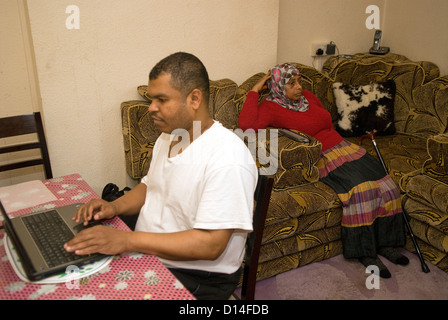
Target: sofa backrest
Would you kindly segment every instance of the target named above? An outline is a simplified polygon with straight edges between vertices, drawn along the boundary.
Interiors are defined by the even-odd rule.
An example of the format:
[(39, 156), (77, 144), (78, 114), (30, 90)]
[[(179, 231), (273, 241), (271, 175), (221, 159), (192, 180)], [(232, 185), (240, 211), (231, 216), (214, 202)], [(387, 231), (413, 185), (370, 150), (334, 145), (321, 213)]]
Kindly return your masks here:
[[(338, 118), (332, 86), (334, 82), (361, 85), (373, 82), (381, 82), (392, 79), (396, 84), (396, 91), (394, 111), (396, 129), (399, 132), (426, 137), (448, 132), (448, 76), (440, 77), (438, 68), (431, 62), (413, 62), (402, 56), (373, 57), (368, 55), (356, 55), (350, 59), (339, 56), (330, 58), (324, 66), (324, 72), (320, 72), (312, 67), (297, 63), (293, 63), (302, 71), (304, 89), (314, 93), (331, 114), (335, 122)], [(146, 86), (139, 86), (138, 91), (145, 100), (123, 102), (121, 106), (124, 143), (127, 171), (130, 176), (135, 179), (140, 179), (147, 173), (152, 153), (153, 145), (160, 133), (153, 123), (148, 111), (150, 101), (146, 95)], [(258, 73), (250, 77), (239, 86), (233, 81), (229, 79), (210, 81), (210, 115), (231, 130), (238, 126), (238, 117), (246, 98), (247, 93), (265, 73)], [(260, 96), (260, 101), (266, 98), (268, 92), (264, 91)]]
[(234, 129), (237, 127), (239, 111), (238, 113), (236, 107), (234, 100), (235, 95), (238, 87), (236, 83), (229, 79), (222, 79), (215, 81), (210, 81), (210, 97), (209, 106), (210, 114), (212, 118), (220, 122), (225, 127), (230, 129)]
[[(448, 76), (440, 77), (438, 67), (430, 62), (413, 62), (402, 56), (396, 55), (381, 57), (369, 55), (356, 55), (350, 58), (333, 57), (327, 60), (322, 73), (312, 67), (297, 63), (291, 63), (298, 67), (302, 74), (304, 89), (310, 91), (315, 94), (330, 113), (334, 122), (338, 121), (338, 114), (332, 87), (333, 83), (338, 82), (353, 85), (364, 85), (372, 83), (380, 83), (392, 79), (396, 85), (396, 92), (394, 104), (394, 121), (397, 132), (406, 133), (426, 137), (446, 132), (448, 127)], [(245, 81), (238, 89), (235, 101), (239, 113), (244, 103), (245, 96), (250, 89), (265, 73), (258, 73)], [(260, 101), (266, 97), (266, 92), (260, 96)]]
[[(380, 83), (389, 80), (393, 80), (396, 85), (396, 91), (394, 103), (394, 119), (396, 130), (403, 133), (414, 134), (427, 137), (442, 132), (446, 129), (448, 117), (448, 111), (446, 107), (446, 100), (448, 97), (447, 84), (437, 78), (428, 81), (426, 75), (432, 73), (426, 71), (421, 64), (413, 62), (392, 63), (379, 60), (372, 63), (364, 63), (357, 61), (348, 61), (337, 66), (331, 73), (332, 81), (355, 85), (365, 85), (371, 83)], [(328, 105), (333, 115), (335, 106), (333, 102), (333, 104)], [(438, 99), (441, 93), (443, 99)]]

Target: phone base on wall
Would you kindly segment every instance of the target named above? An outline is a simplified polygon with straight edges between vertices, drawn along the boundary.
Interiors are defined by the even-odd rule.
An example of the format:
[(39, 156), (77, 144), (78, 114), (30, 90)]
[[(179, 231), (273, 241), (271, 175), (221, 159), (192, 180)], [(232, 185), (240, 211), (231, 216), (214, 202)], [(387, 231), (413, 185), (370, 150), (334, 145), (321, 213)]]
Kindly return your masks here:
[(370, 50), (370, 54), (383, 55), (384, 55), (390, 52), (390, 48), (388, 47), (381, 47), (377, 49), (371, 48)]

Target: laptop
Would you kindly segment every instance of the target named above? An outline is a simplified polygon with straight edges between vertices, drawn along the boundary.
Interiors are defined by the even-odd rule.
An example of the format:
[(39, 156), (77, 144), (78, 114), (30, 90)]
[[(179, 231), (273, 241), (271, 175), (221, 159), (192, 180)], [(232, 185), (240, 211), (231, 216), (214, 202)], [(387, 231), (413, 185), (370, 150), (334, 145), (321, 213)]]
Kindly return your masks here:
[(63, 246), (68, 241), (85, 228), (100, 224), (100, 221), (91, 221), (86, 227), (82, 223), (78, 224), (72, 220), (75, 213), (82, 203), (74, 204), (57, 208), (10, 218), (6, 212), (3, 205), (0, 200), (0, 210), (4, 220), (3, 225), (20, 259), (24, 271), (29, 281), (38, 281), (53, 275), (64, 273), (69, 265), (79, 266), (94, 262), (106, 256), (101, 254), (81, 255), (66, 252)]

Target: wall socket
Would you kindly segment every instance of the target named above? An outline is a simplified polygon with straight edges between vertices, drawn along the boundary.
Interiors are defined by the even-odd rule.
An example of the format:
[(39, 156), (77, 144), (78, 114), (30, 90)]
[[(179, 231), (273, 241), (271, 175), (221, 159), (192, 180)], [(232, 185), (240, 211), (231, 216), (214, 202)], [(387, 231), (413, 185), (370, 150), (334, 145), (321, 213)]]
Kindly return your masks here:
[(313, 43), (311, 47), (311, 56), (314, 57), (321, 56), (334, 55), (335, 53), (335, 47), (334, 43)]

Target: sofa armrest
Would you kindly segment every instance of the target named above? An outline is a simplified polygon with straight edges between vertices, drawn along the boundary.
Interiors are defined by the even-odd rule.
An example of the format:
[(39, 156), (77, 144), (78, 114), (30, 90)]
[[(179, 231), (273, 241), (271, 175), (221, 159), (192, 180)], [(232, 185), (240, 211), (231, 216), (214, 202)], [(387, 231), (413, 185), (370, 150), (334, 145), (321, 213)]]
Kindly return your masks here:
[(319, 171), (316, 165), (320, 158), (322, 146), (320, 142), (314, 138), (303, 133), (297, 131), (285, 129), (279, 129), (278, 146), (278, 169), (275, 175), (275, 189), (278, 190), (294, 188), (300, 185), (317, 182), (319, 179)]
[(430, 158), (423, 163), (422, 173), (428, 176), (444, 183), (448, 184), (448, 134), (440, 134), (435, 136), (434, 136), (427, 139), (427, 151)]
[(306, 184), (317, 182), (319, 179), (319, 171), (316, 165), (319, 160), (322, 146), (320, 142), (312, 137), (300, 132), (286, 129), (269, 128), (256, 131), (252, 130), (247, 130), (243, 132), (240, 128), (234, 131), (246, 144), (256, 162), (261, 174), (274, 176), (274, 189), (278, 190), (291, 189)]
[[(408, 213), (417, 213), (420, 218), (424, 217), (428, 221), (433, 221), (430, 223), (439, 223), (444, 220), (448, 219), (447, 210), (448, 212), (448, 199), (446, 196), (448, 193), (448, 134), (441, 134), (427, 138), (427, 152), (429, 157), (424, 163), (422, 168), (408, 173), (401, 178), (400, 183), (400, 188), (406, 194), (406, 198), (412, 199), (403, 204)], [(422, 206), (431, 209), (420, 210), (418, 206)]]

